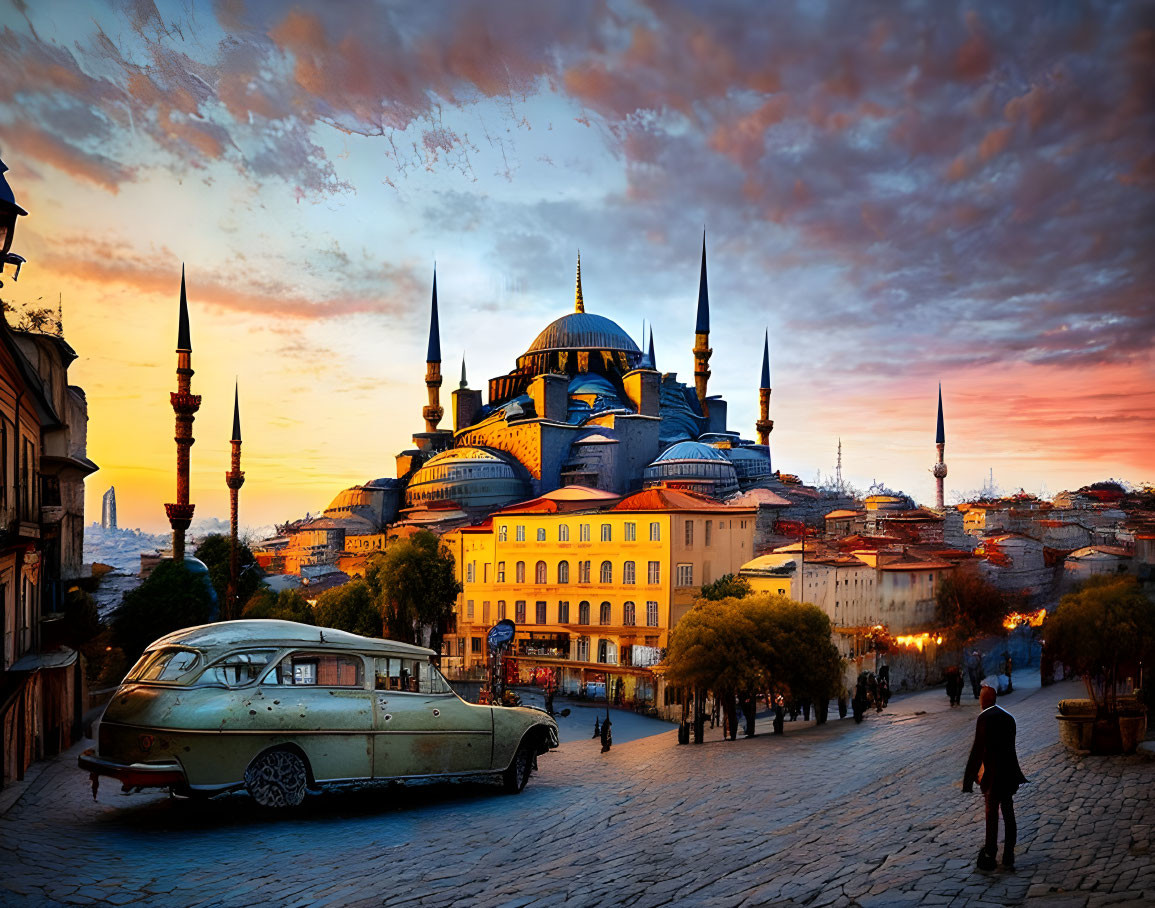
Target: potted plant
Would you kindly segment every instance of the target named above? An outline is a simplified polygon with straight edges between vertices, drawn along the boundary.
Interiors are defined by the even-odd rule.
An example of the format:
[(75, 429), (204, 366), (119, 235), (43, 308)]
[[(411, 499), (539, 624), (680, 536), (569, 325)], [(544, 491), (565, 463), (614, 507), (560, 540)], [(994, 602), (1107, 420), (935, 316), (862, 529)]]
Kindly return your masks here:
[(1083, 676), (1089, 699), (1059, 701), (1060, 737), (1066, 745), (1099, 753), (1132, 752), (1146, 733), (1146, 709), (1126, 682), (1139, 677), (1140, 666), (1155, 653), (1155, 605), (1131, 576), (1107, 575), (1090, 578), (1075, 591), (1063, 597), (1057, 609), (1047, 619), (1042, 629), (1048, 654)]

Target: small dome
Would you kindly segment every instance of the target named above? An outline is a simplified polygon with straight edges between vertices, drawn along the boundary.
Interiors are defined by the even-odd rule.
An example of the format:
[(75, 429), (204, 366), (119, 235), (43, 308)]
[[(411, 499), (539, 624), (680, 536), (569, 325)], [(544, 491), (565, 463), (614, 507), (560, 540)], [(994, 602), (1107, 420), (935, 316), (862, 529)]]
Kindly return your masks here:
[(588, 312), (574, 312), (558, 318), (542, 331), (527, 350), (526, 354), (573, 350), (597, 350), (622, 351), (641, 356), (641, 350), (622, 328), (610, 319)]
[(721, 499), (733, 494), (739, 490), (738, 477), (734, 464), (720, 450), (699, 442), (685, 441), (672, 445), (644, 470), (643, 479), (645, 488), (660, 486), (682, 489)]
[(527, 486), (518, 471), (506, 456), (488, 449), (466, 446), (441, 452), (425, 463), (413, 476), (406, 492), (406, 503), (411, 506), (436, 502), (452, 501), (464, 508), (494, 508), (525, 499), (528, 492)]
[(694, 441), (683, 441), (669, 447), (657, 457), (654, 463), (673, 461), (687, 461), (702, 460), (728, 462), (726, 456), (718, 449), (706, 444)]

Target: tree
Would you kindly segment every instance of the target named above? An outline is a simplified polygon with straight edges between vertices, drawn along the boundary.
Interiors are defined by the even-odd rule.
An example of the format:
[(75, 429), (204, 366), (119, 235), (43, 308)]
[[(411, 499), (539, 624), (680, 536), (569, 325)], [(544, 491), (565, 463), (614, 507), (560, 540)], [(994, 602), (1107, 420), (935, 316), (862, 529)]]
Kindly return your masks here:
[(384, 552), (374, 555), (367, 564), (366, 579), (376, 598), (387, 634), (393, 639), (425, 645), (440, 651), (442, 638), (452, 616), (455, 602), (462, 589), (455, 576), (453, 555), (432, 532), (421, 531), (406, 539), (393, 542)]
[(198, 570), (192, 570), (184, 561), (161, 561), (140, 586), (126, 593), (113, 618), (113, 640), (124, 652), (128, 660), (135, 661), (147, 646), (158, 638), (182, 628), (207, 623), (215, 608), (212, 588), (207, 576)]
[[(222, 607), (227, 610), (230, 604), (225, 600), (230, 576), (230, 537), (223, 534), (209, 534), (202, 539), (196, 550), (196, 557), (209, 568), (209, 576)], [(263, 574), (250, 548), (243, 541), (238, 540), (237, 548), (238, 562), (238, 578), (237, 603), (246, 603), (261, 586)], [(227, 615), (224, 617), (236, 617), (236, 615)]]
[(292, 621), (312, 625), (316, 623), (312, 607), (298, 590), (288, 589), (275, 593), (267, 588), (262, 588), (249, 598), (244, 607), (242, 617), (249, 619), (275, 619)]
[(357, 578), (348, 583), (321, 593), (312, 611), (317, 625), (339, 629), (370, 637), (380, 637), (382, 633), (382, 619), (368, 584), (363, 578)]
[(1090, 697), (1101, 715), (1116, 712), (1117, 685), (1125, 676), (1137, 677), (1139, 664), (1145, 662), (1149, 667), (1155, 654), (1155, 604), (1132, 576), (1100, 575), (1089, 579), (1075, 591), (1062, 597), (1059, 606), (1044, 621), (1043, 632), (1047, 654), (1082, 674)]
[(732, 574), (725, 574), (713, 582), (702, 587), (700, 591), (700, 598), (715, 601), (730, 598), (742, 598), (751, 594), (752, 590), (748, 581), (742, 577), (737, 577)]
[(979, 574), (968, 571), (956, 571), (943, 579), (936, 594), (936, 615), (939, 622), (945, 629), (948, 640), (955, 645), (960, 645), (973, 638), (987, 634), (995, 634), (1004, 632), (1003, 622), (1017, 604), (1015, 600), (1005, 594)]

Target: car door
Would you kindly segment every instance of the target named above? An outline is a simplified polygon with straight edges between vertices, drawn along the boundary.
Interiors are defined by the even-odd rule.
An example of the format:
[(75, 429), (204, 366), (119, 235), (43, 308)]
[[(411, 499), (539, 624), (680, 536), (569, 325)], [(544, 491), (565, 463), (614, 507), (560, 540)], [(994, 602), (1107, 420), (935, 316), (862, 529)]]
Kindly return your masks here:
[(305, 753), (317, 782), (372, 778), (373, 695), (365, 686), (365, 659), (361, 654), (311, 651), (297, 651), (288, 655), (271, 671), (250, 701), (250, 727), (265, 733), (260, 740), (263, 746), (284, 742), (296, 744)]
[(492, 708), (468, 705), (454, 694), (439, 672), (429, 662), (401, 657), (377, 657), (375, 661), (374, 732), (374, 778), (382, 778), (479, 772), (492, 770)]

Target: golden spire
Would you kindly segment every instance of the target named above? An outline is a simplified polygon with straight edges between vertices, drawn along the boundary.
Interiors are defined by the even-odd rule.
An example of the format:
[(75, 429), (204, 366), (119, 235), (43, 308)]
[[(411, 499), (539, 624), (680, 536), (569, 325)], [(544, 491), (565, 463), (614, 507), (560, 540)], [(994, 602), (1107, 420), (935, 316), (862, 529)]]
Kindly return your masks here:
[(582, 293), (580, 262), (580, 251), (579, 249), (577, 260), (576, 288), (575, 293), (575, 313), (584, 313), (584, 303)]

